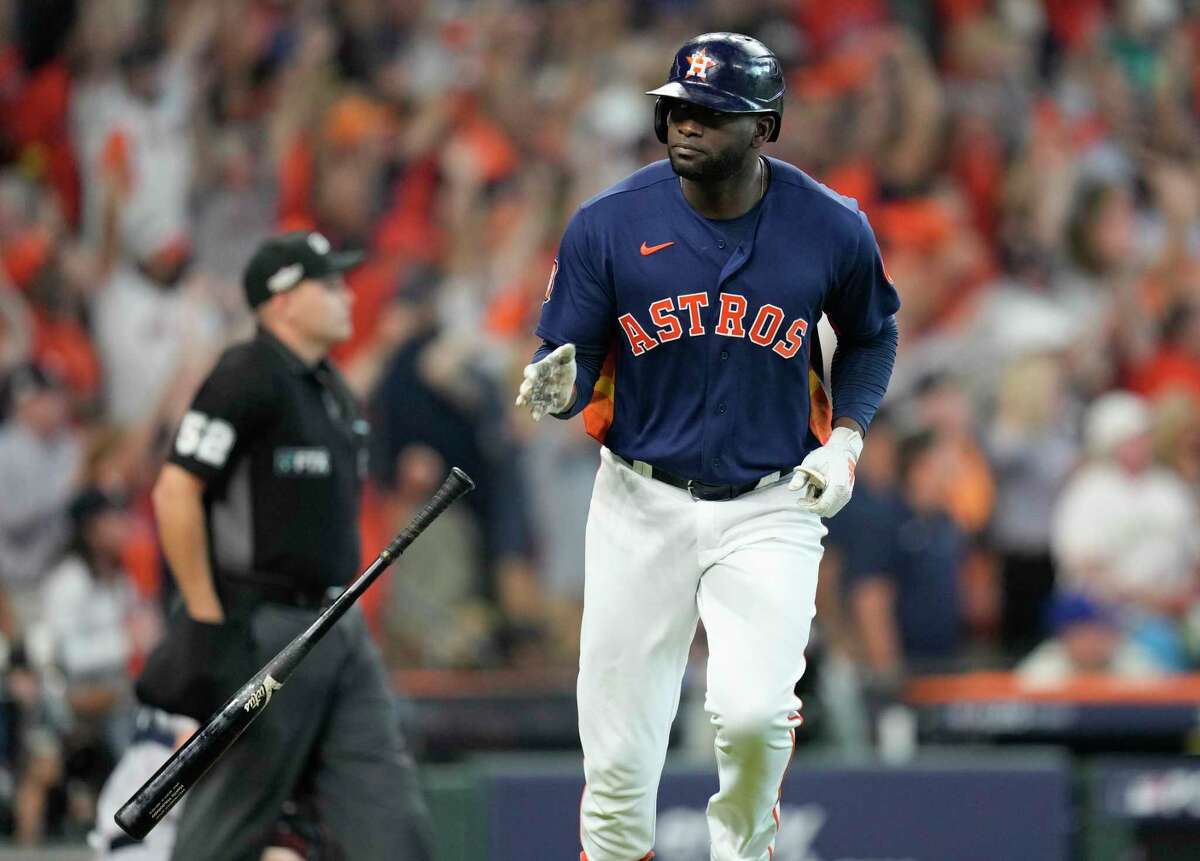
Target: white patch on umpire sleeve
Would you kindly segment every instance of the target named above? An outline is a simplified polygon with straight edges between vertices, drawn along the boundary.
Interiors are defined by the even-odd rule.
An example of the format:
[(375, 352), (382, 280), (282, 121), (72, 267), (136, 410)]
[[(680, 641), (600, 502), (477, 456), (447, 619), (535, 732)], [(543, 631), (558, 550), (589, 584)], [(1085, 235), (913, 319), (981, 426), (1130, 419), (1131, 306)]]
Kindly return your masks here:
[(236, 440), (236, 432), (228, 422), (218, 418), (210, 418), (202, 412), (191, 410), (182, 418), (175, 442), (175, 450), (180, 456), (193, 457), (199, 461), (218, 468), (223, 467)]
[(229, 423), (221, 419), (215, 418), (209, 420), (208, 425), (196, 451), (196, 459), (216, 467), (224, 467), (230, 451), (236, 439), (236, 433)]
[(205, 414), (193, 410), (184, 415), (177, 433), (175, 444), (175, 449), (178, 454), (185, 457), (193, 455), (198, 447), (204, 430), (207, 425), (208, 419)]

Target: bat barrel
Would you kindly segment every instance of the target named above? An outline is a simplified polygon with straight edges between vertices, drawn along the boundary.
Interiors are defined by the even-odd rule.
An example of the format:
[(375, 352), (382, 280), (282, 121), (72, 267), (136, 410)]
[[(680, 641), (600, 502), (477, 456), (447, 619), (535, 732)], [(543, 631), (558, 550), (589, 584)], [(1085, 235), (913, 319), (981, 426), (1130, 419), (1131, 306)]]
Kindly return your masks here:
[(189, 738), (185, 743), (115, 814), (115, 822), (134, 839), (143, 839), (244, 731), (261, 712), (267, 698), (263, 694), (270, 673), (260, 672), (248, 683), (203, 727)]
[(141, 791), (130, 799), (118, 811), (115, 816), (116, 823), (130, 836), (139, 840), (144, 839), (158, 822), (182, 797), (189, 788), (173, 775), (156, 775)]
[(436, 494), (376, 559), (309, 628), (285, 647), (225, 704), (217, 714), (185, 743), (116, 813), (115, 822), (131, 837), (142, 840), (236, 740), (269, 703), (273, 691), (278, 690), (300, 661), (375, 579), (451, 504), (474, 487), (473, 481), (460, 469), (454, 467)]

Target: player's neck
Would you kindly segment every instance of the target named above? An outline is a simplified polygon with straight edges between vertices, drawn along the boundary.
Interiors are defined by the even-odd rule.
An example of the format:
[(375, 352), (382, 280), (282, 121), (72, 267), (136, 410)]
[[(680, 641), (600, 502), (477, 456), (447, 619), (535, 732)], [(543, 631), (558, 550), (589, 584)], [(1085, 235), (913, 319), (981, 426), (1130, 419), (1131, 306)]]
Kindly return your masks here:
[(739, 170), (729, 177), (719, 180), (693, 180), (681, 178), (682, 192), (688, 203), (703, 217), (713, 219), (732, 219), (743, 215), (755, 206), (764, 194), (765, 186), (765, 167), (757, 154), (750, 155)]

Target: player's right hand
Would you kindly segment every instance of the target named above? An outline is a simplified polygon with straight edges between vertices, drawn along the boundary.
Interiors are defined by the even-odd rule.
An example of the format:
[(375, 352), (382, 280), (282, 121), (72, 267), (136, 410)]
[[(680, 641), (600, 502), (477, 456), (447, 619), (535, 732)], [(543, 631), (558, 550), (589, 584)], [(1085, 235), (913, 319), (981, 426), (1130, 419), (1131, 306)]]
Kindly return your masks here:
[(538, 362), (526, 366), (523, 373), (523, 379), (515, 402), (516, 406), (529, 406), (533, 420), (538, 421), (548, 413), (558, 413), (567, 409), (572, 403), (576, 373), (575, 344), (568, 343), (559, 347)]

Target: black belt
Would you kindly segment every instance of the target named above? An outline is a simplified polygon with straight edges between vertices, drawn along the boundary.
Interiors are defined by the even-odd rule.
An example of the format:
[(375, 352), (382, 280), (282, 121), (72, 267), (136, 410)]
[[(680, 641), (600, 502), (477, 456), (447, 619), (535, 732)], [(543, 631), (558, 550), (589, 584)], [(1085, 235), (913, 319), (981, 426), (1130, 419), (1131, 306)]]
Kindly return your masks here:
[(259, 601), (302, 609), (321, 610), (333, 602), (344, 589), (339, 586), (326, 587), (306, 584), (287, 584), (264, 579), (257, 575), (250, 575), (238, 573), (222, 572), (222, 579), (225, 585), (231, 586), (246, 596)]
[(778, 470), (753, 481), (742, 484), (712, 484), (684, 478), (645, 462), (636, 460), (632, 461), (613, 453), (615, 459), (644, 477), (649, 477), (669, 485), (689, 492), (693, 499), (707, 501), (721, 501), (734, 499), (744, 494), (778, 482), (788, 477), (794, 472), (794, 468)]

